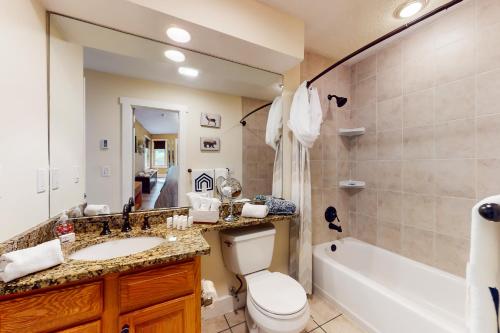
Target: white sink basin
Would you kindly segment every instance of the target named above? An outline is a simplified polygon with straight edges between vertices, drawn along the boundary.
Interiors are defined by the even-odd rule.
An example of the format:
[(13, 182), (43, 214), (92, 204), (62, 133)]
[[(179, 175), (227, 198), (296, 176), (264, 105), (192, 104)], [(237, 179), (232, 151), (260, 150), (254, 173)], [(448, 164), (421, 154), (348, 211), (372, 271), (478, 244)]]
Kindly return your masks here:
[(84, 248), (73, 253), (69, 257), (70, 259), (90, 261), (106, 260), (142, 252), (157, 246), (166, 241), (164, 238), (158, 237), (133, 237), (131, 238), (117, 239), (94, 245)]

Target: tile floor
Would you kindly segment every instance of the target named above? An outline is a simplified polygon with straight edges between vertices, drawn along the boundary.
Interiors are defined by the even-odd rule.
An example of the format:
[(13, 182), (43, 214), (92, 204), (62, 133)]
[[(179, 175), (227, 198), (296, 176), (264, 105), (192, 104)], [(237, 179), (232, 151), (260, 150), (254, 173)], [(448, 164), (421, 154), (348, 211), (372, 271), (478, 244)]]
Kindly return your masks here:
[[(340, 312), (336, 307), (320, 296), (314, 295), (310, 300), (311, 317), (308, 324), (303, 332), (320, 333), (365, 333), (359, 328)], [(244, 310), (240, 309), (235, 312), (228, 313), (202, 322), (202, 333), (248, 333), (245, 321)]]

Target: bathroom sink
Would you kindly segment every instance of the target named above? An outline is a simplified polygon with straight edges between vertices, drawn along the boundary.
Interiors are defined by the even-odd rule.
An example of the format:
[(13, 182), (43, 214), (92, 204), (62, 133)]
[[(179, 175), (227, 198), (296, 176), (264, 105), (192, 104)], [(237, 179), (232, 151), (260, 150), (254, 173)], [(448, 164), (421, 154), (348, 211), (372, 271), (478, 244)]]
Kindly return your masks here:
[(93, 261), (106, 260), (129, 255), (145, 251), (157, 246), (166, 241), (164, 238), (158, 237), (133, 237), (131, 238), (117, 239), (86, 247), (71, 254), (68, 258), (76, 260)]

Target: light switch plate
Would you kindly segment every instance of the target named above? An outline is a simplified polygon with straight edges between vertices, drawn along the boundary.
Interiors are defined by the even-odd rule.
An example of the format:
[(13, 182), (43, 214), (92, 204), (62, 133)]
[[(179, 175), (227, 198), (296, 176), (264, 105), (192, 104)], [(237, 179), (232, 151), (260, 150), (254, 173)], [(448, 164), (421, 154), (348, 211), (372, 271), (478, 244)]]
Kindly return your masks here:
[(42, 193), (46, 192), (47, 188), (47, 173), (46, 169), (40, 168), (38, 169), (37, 170), (37, 193)]
[(105, 166), (101, 166), (101, 177), (110, 177), (111, 175), (111, 166), (107, 165), (103, 165)]

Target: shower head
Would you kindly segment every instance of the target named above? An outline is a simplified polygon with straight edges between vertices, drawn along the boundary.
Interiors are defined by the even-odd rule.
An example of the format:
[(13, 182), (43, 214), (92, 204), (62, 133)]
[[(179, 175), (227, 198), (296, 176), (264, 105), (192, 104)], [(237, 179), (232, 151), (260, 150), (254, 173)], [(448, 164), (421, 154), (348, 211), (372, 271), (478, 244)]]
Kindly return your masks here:
[(479, 214), (485, 219), (494, 222), (500, 222), (500, 205), (499, 205), (495, 203), (488, 203), (480, 206), (478, 209)]
[(339, 108), (344, 106), (347, 102), (348, 100), (347, 98), (329, 94), (328, 96), (328, 100), (332, 100), (330, 99), (334, 98), (336, 99), (336, 103)]

